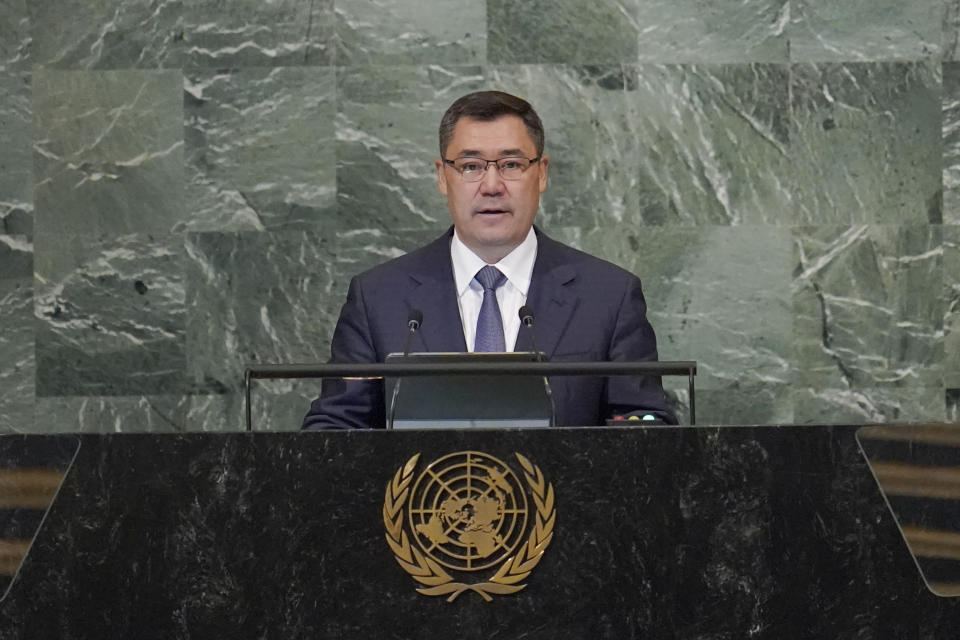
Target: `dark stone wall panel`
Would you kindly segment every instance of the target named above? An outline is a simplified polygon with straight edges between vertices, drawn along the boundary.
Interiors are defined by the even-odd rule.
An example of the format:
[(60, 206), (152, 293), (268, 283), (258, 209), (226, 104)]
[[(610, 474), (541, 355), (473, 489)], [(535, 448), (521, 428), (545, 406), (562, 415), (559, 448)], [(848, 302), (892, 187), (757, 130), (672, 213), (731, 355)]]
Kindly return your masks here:
[(575, 0), (487, 0), (488, 48), (488, 61), (495, 64), (549, 63), (599, 64), (638, 61), (638, 36), (642, 27), (637, 20), (641, 0), (601, 0), (584, 4)]
[(544, 124), (546, 139), (545, 153), (550, 157), (548, 189), (542, 195), (538, 223), (547, 228), (570, 225), (591, 228), (633, 222), (639, 218), (639, 205), (634, 171), (638, 161), (640, 140), (633, 121), (636, 83), (632, 68), (616, 65), (593, 66), (539, 65), (506, 65), (490, 67), (486, 70), (487, 85), (524, 97), (535, 105)]
[(848, 64), (792, 65), (792, 113), (791, 152), (794, 168), (788, 183), (792, 193), (797, 224), (849, 224), (865, 223), (898, 224), (938, 223), (942, 222), (941, 183), (940, 67), (929, 63), (852, 63)]
[(183, 251), (181, 238), (129, 235), (116, 237), (76, 236), (38, 236), (36, 265), (37, 389), (38, 396), (99, 396), (185, 393), (185, 290), (182, 272)]
[(631, 129), (640, 146), (636, 171), (639, 193), (640, 223), (671, 226), (702, 225), (792, 225), (790, 177), (795, 170), (789, 124), (789, 74), (787, 65), (750, 65), (642, 65), (637, 68), (636, 91), (629, 91)]
[(901, 388), (883, 387), (852, 389), (847, 387), (831, 388), (825, 387), (807, 388), (795, 384), (792, 389), (793, 422), (797, 424), (873, 424), (889, 422), (907, 423), (942, 422), (947, 419), (944, 413), (944, 396), (942, 386)]
[(30, 30), (34, 62), (46, 68), (69, 69), (98, 69), (323, 65), (333, 62), (333, 0), (276, 0), (272, 2), (223, 2), (219, 0), (38, 0), (30, 4)]
[(222, 0), (188, 0), (182, 13), (183, 37), (181, 63), (187, 67), (269, 67), (332, 64), (334, 59), (334, 0), (274, 0), (268, 3), (257, 0), (232, 0), (227, 3)]
[(637, 22), (639, 29), (639, 62), (687, 63), (691, 62), (708, 63), (787, 62), (790, 49), (787, 34), (791, 3), (787, 0), (714, 0), (706, 3), (698, 0), (644, 0), (638, 5)]
[(0, 433), (31, 432), (34, 427), (33, 416), (35, 372), (33, 310), (33, 245), (26, 236), (0, 235)]
[(5, 0), (0, 6), (0, 73), (6, 72), (27, 71), (30, 63), (29, 57), (30, 53), (29, 16), (26, 0)]
[(335, 99), (335, 74), (332, 67), (290, 67), (188, 72), (184, 92), (185, 142), (188, 181), (186, 195), (191, 215), (185, 226), (192, 231), (219, 231), (308, 229), (328, 225), (336, 205), (334, 129)]
[(795, 264), (793, 289), (794, 341), (792, 380), (798, 388), (867, 390), (873, 387), (935, 388), (942, 385), (945, 359), (943, 337), (944, 300), (942, 294), (944, 246), (940, 226), (883, 226), (825, 227), (796, 229), (795, 233)]
[(73, 69), (106, 69), (176, 67), (181, 63), (184, 43), (183, 18), (185, 7), (192, 3), (179, 0), (30, 0), (30, 29), (33, 63), (46, 68)]
[(486, 61), (487, 35), (487, 2), (471, 0), (433, 0), (429, 2), (397, 2), (390, 0), (340, 0), (336, 3), (336, 63), (341, 66), (366, 65), (429, 64), (481, 64)]
[[(35, 376), (33, 309), (33, 283), (31, 277), (0, 277), (0, 364), (0, 434), (33, 431), (34, 427), (33, 415)], [(0, 249), (8, 242), (23, 242), (6, 236), (0, 236)], [(0, 272), (6, 267), (4, 257), (0, 254)]]
[(0, 225), (0, 234), (21, 235), (33, 235), (32, 165), (31, 158), (32, 130), (31, 123), (31, 88), (29, 74), (5, 73), (0, 71)]
[(946, 420), (949, 422), (960, 423), (960, 388), (959, 388), (945, 390), (946, 412)]
[(338, 74), (338, 102), (336, 126), (338, 227), (347, 230), (373, 229), (386, 230), (420, 228), (434, 230), (437, 234), (451, 224), (445, 201), (437, 189), (433, 160), (438, 156), (438, 125), (443, 113), (455, 98), (485, 86), (481, 67), (422, 66), (418, 67), (371, 67), (342, 69)]
[(788, 30), (792, 61), (856, 61), (909, 60), (939, 56), (944, 5), (942, 0), (918, 0), (914, 2), (903, 2), (899, 0), (881, 0), (838, 2), (831, 0), (791, 0), (791, 23)]
[(81, 233), (79, 234), (166, 233), (181, 227), (187, 217), (183, 197), (183, 142), (182, 77), (179, 71), (127, 71), (93, 72), (38, 71), (34, 76), (34, 124), (36, 139), (34, 147), (35, 200), (38, 234)]
[[(662, 360), (698, 360), (697, 389), (735, 389), (743, 387), (781, 386), (789, 382), (792, 329), (789, 252), (791, 239), (787, 228), (759, 227), (698, 227), (694, 228), (628, 227), (585, 234), (579, 246), (591, 253), (602, 255), (640, 277), (647, 300), (649, 318), (657, 334), (659, 355)], [(701, 421), (709, 421), (710, 413), (698, 413)]]
[[(143, 423), (143, 429), (233, 430), (241, 423), (241, 375), (246, 362), (323, 361), (350, 275), (431, 240), (449, 226), (449, 213), (436, 185), (437, 124), (454, 98), (487, 86), (529, 98), (545, 121), (551, 178), (537, 220), (548, 233), (624, 266), (642, 277), (663, 358), (700, 360), (700, 422), (888, 420), (939, 416), (960, 384), (956, 231), (960, 218), (960, 75), (956, 0), (833, 2), (825, 0), (604, 0), (598, 3), (497, 0), (279, 0), (267, 3), (169, 0), (8, 0), (0, 5), (0, 270), (4, 331), (0, 377), (10, 386), (0, 403), (9, 430), (68, 428), (34, 420), (26, 408), (39, 393), (38, 416), (83, 422), (83, 430), (114, 430), (117, 420)], [(253, 408), (256, 429), (292, 429), (316, 388), (311, 383), (264, 384)], [(680, 413), (688, 411), (685, 380), (668, 383)]]
[[(327, 362), (331, 335), (353, 274), (402, 254), (434, 238), (440, 232), (396, 230), (390, 234), (373, 231), (242, 233), (190, 233), (187, 246), (188, 306), (191, 310), (187, 330), (189, 370), (194, 387), (201, 393), (216, 395), (240, 393), (246, 364)], [(302, 404), (290, 410), (301, 419), (308, 405)]]
[(944, 335), (944, 382), (947, 388), (960, 388), (960, 226), (943, 226), (943, 237), (944, 254), (943, 263), (943, 279), (945, 302)]
[(960, 225), (960, 62), (945, 62), (942, 67), (943, 83), (942, 106), (942, 137), (943, 153), (942, 178), (943, 200), (943, 223), (948, 224)]
[[(126, 433), (135, 432), (170, 433), (191, 430), (188, 415), (193, 396), (98, 396), (93, 394), (78, 396), (41, 397), (36, 400), (36, 419), (38, 427), (47, 433)], [(195, 427), (195, 431), (203, 430)]]

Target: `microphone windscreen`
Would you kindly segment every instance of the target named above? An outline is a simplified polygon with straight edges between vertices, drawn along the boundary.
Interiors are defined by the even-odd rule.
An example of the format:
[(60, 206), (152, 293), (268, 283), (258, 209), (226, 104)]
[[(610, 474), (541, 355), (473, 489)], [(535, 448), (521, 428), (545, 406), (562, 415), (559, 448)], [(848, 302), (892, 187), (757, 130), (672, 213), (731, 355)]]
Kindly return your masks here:
[(408, 325), (414, 328), (418, 328), (422, 324), (423, 318), (423, 314), (420, 310), (416, 309), (410, 309), (408, 316)]
[(528, 325), (532, 324), (534, 319), (533, 309), (527, 305), (523, 305), (519, 310), (519, 316), (522, 324)]

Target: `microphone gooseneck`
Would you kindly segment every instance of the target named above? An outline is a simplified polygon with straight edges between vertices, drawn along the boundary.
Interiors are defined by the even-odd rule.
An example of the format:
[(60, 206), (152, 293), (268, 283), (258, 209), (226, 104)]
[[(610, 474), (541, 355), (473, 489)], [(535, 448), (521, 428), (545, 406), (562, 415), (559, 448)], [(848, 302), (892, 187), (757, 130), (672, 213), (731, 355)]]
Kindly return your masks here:
[[(408, 319), (407, 323), (408, 331), (403, 352), (403, 358), (409, 355), (413, 337), (419, 329), (423, 320), (423, 313), (418, 309), (411, 309), (408, 314)], [(394, 421), (398, 394), (400, 389), (401, 379), (397, 378), (392, 391), (386, 428), (392, 430)]]
[[(522, 325), (526, 327), (530, 333), (532, 346), (535, 354), (536, 359), (539, 363), (544, 361), (543, 354), (538, 348), (536, 341), (534, 327), (534, 316), (533, 309), (527, 305), (523, 305), (519, 310), (519, 315)], [(551, 386), (548, 378), (544, 376), (545, 391), (550, 404), (550, 427), (555, 426), (555, 418), (556, 410)]]

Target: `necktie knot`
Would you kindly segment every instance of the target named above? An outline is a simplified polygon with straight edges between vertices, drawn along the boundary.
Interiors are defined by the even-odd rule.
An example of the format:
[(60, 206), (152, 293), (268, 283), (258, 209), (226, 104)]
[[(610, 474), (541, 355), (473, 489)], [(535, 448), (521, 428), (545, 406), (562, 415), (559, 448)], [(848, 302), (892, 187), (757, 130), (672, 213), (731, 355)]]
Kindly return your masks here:
[(506, 281), (506, 276), (494, 266), (488, 265), (478, 271), (475, 278), (483, 287), (486, 290), (492, 290), (494, 291)]

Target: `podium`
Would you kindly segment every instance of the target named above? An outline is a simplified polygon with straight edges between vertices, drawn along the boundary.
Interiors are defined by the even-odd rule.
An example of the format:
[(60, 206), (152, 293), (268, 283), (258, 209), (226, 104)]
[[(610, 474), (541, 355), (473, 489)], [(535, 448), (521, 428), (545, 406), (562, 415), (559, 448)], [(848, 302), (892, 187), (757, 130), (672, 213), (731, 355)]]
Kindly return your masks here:
[[(605, 428), (503, 430), (40, 436), (35, 441), (77, 451), (25, 560), (0, 606), (0, 638), (617, 638), (954, 638), (960, 626), (960, 599), (937, 597), (925, 586), (850, 427)], [(541, 498), (529, 523), (544, 515), (545, 486), (553, 489), (551, 539), (515, 594), (496, 594), (424, 595), (410, 570), (398, 562), (386, 499), (398, 478), (410, 477), (410, 491), (429, 464), (466, 451), (503, 461), (524, 485), (527, 474), (517, 453), (542, 475)], [(418, 545), (412, 505), (402, 517), (411, 550)], [(6, 436), (0, 447), (29, 445), (30, 436)], [(476, 580), (489, 580), (498, 567), (490, 566)]]

